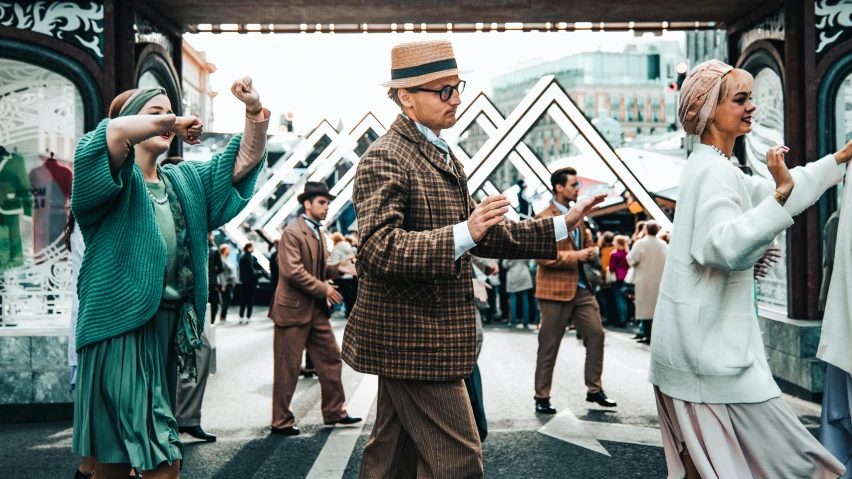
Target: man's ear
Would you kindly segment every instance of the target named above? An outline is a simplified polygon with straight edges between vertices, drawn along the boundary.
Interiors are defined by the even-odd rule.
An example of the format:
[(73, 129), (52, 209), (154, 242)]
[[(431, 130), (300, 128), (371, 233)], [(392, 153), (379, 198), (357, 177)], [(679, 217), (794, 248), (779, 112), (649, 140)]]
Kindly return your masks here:
[(397, 94), (400, 101), (403, 106), (409, 108), (413, 107), (412, 93), (407, 90), (403, 88), (398, 90)]

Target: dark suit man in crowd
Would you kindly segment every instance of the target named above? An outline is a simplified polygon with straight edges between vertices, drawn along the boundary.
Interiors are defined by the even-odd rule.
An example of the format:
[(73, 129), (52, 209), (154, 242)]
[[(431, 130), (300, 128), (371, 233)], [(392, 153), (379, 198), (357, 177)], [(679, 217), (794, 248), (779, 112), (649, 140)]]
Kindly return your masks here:
[(326, 218), (329, 202), (333, 199), (326, 184), (321, 182), (307, 182), (304, 191), (296, 198), (305, 208), (304, 214), (284, 229), (279, 244), (278, 262), (281, 275), (272, 307), (271, 316), (274, 322), (274, 369), (272, 434), (292, 436), (299, 434), (290, 405), (298, 380), (303, 352), (306, 348), (313, 361), (321, 387), (321, 409), (325, 425), (357, 423), (362, 419), (348, 416), (344, 406), (345, 396), (341, 379), (342, 363), (339, 350), (330, 321), (329, 303), (339, 304), (343, 297), (327, 280), (339, 278), (343, 274), (357, 274), (352, 262), (336, 264), (327, 264), (328, 253), (324, 234), (321, 230), (321, 222)]
[(214, 233), (210, 232), (208, 236), (208, 301), (210, 304), (211, 320), (211, 324), (214, 324), (221, 301), (220, 285), (218, 279), (223, 270), (222, 258), (219, 249), (215, 243), (214, 238)]
[(343, 357), (356, 371), (379, 376), (376, 421), (362, 457), (361, 479), (435, 477), (459, 479), (483, 477), (481, 445), (468, 395), (462, 380), (473, 371), (476, 354), (476, 331), (474, 297), (470, 263), (472, 253), (482, 257), (504, 259), (556, 258), (556, 243), (603, 197), (581, 200), (574, 211), (554, 219), (502, 222), (510, 204), (504, 196), (490, 197), (477, 206), (469, 195), (467, 175), (438, 133), (454, 125), (463, 85), (449, 40), (399, 44), (392, 50), (389, 96), (403, 111), (384, 135), (371, 145), (358, 164), (354, 182), (353, 201), (358, 218), (361, 243), (358, 256), (359, 296), (344, 333)]
[(240, 320), (240, 324), (247, 324), (250, 322), (254, 304), (254, 301), (258, 286), (258, 281), (261, 276), (268, 276), (266, 272), (262, 269), (254, 255), (254, 248), (253, 243), (247, 242), (243, 248), (244, 251), (238, 262), (239, 270), (239, 277), (241, 284), (241, 293), (239, 314)]

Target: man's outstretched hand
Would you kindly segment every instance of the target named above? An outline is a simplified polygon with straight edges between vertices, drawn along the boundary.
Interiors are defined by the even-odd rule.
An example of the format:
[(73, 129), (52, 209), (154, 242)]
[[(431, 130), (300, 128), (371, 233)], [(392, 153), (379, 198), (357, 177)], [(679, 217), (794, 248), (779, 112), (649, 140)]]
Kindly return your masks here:
[(597, 209), (597, 206), (605, 200), (608, 194), (599, 194), (597, 195), (584, 197), (575, 202), (575, 205), (565, 214), (565, 218), (568, 230), (570, 231), (578, 227), (586, 216)]
[(338, 271), (342, 274), (348, 274), (353, 276), (357, 276), (357, 271), (355, 266), (351, 259), (339, 262)]
[(468, 227), (471, 237), (475, 243), (479, 243), (490, 228), (502, 222), (510, 204), (505, 195), (495, 195), (487, 198), (475, 208), (468, 220)]

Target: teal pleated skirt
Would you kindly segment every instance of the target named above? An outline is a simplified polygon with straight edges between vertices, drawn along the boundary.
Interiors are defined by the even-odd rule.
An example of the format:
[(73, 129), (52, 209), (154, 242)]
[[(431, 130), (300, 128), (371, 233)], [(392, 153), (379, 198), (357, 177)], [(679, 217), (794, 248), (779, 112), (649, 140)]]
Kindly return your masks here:
[(73, 433), (73, 451), (83, 456), (93, 456), (98, 463), (127, 463), (139, 470), (153, 470), (163, 463), (171, 465), (173, 461), (182, 459), (183, 449), (175, 418), (178, 377), (174, 338), (177, 322), (177, 311), (161, 306), (154, 318), (138, 329), (88, 346), (79, 351)]

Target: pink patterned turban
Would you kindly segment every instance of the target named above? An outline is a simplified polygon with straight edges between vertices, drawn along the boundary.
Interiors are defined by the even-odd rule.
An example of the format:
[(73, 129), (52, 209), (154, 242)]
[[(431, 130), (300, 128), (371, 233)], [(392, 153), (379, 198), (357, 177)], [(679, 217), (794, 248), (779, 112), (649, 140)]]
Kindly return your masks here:
[(729, 65), (717, 60), (709, 60), (694, 67), (682, 85), (680, 102), (678, 114), (685, 131), (690, 134), (701, 135), (705, 129), (714, 120), (723, 76), (734, 69)]

